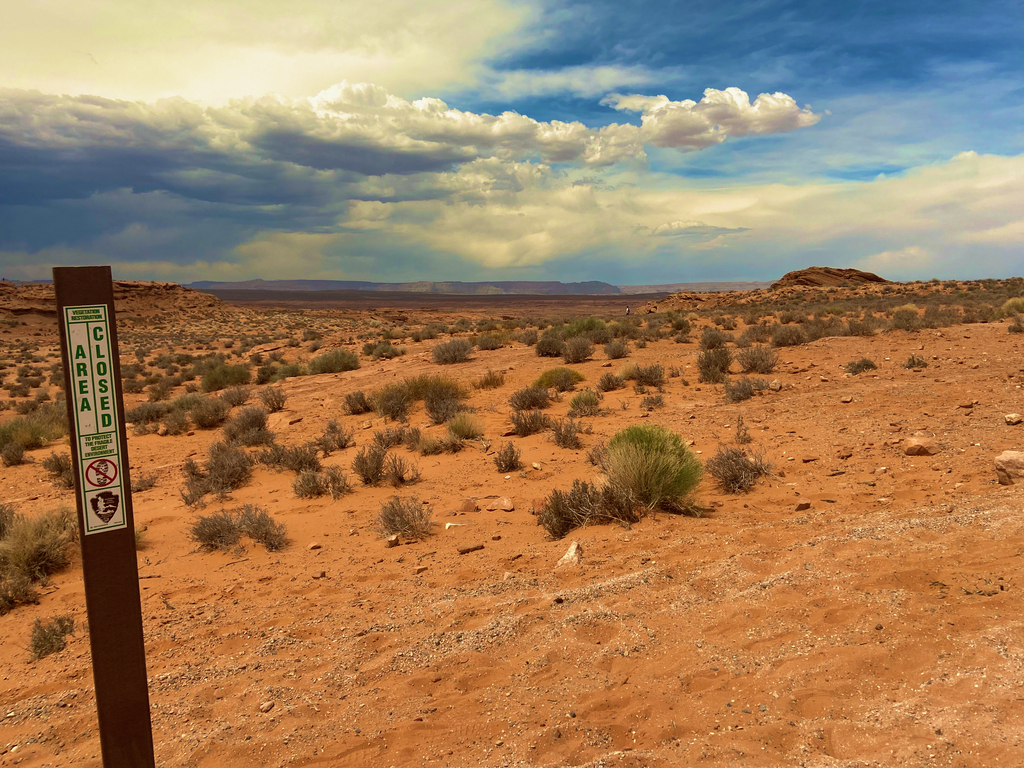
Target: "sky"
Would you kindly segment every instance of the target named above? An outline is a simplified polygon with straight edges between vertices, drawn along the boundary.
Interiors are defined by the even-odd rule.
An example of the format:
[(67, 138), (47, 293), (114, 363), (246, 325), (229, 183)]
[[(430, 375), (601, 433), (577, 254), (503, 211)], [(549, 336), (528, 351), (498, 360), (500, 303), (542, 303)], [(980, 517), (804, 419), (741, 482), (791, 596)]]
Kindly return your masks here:
[(811, 265), (861, 268), (895, 280), (1006, 277), (1024, 274), (1024, 11), (1019, 0), (982, 2), (723, 0), (600, 2), (477, 0), (248, 0), (41, 0), (8, 5), (0, 31), (0, 278), (45, 279), (53, 266), (110, 264), (117, 278), (176, 281), (269, 279), (420, 280), (601, 280), (618, 285), (768, 279)]

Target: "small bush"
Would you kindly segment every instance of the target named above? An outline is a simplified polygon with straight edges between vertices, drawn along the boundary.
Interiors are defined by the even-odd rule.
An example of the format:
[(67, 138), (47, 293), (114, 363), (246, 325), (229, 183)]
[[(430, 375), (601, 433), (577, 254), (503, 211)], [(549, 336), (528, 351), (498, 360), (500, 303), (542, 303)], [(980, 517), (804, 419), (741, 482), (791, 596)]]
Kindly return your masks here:
[(867, 358), (862, 358), (858, 360), (852, 361), (845, 366), (845, 370), (852, 375), (857, 375), (863, 372), (877, 369), (877, 365), (871, 360)]
[(1024, 297), (1017, 296), (1006, 300), (997, 312), (997, 316), (1001, 318), (1012, 317), (1021, 314), (1024, 310)]
[(583, 430), (581, 423), (571, 418), (567, 418), (563, 420), (555, 420), (551, 422), (551, 429), (554, 442), (560, 447), (570, 449), (578, 449), (582, 448), (582, 442), (579, 436)]
[(206, 467), (202, 468), (193, 459), (187, 459), (182, 469), (186, 485), (182, 493), (183, 499), (188, 506), (201, 504), (205, 495), (210, 493), (225, 495), (247, 483), (252, 475), (253, 460), (242, 448), (218, 442), (210, 446)]
[(584, 376), (576, 370), (564, 367), (558, 367), (546, 370), (533, 382), (532, 387), (537, 388), (554, 388), (560, 392), (571, 391), (575, 386), (575, 384), (585, 380)]
[(356, 415), (370, 412), (373, 408), (363, 391), (359, 390), (344, 395), (344, 408), (347, 413), (351, 415)]
[(1007, 329), (1009, 334), (1017, 334), (1024, 333), (1024, 318), (1018, 314), (1014, 314), (1012, 320)]
[(229, 406), (234, 407), (245, 404), (249, 399), (251, 395), (251, 388), (247, 386), (236, 386), (224, 390), (220, 396)]
[(778, 354), (769, 346), (755, 346), (738, 352), (737, 359), (744, 373), (770, 374), (774, 371), (779, 361)]
[(265, 387), (259, 391), (259, 399), (268, 412), (273, 413), (281, 411), (284, 407), (287, 400), (287, 396), (283, 389), (279, 387)]
[(387, 450), (378, 445), (362, 447), (353, 460), (352, 468), (355, 473), (365, 485), (376, 485), (384, 478), (385, 462), (387, 454)]
[(476, 347), (483, 351), (490, 351), (498, 349), (503, 346), (502, 340), (497, 336), (489, 334), (483, 334), (477, 338)]
[(574, 336), (565, 342), (562, 353), (563, 360), (567, 363), (572, 364), (581, 363), (591, 358), (595, 349), (589, 337), (583, 336)]
[(756, 392), (768, 389), (768, 382), (762, 379), (750, 379), (745, 377), (732, 382), (724, 380), (724, 390), (726, 401), (732, 403), (744, 401), (753, 397)]
[(916, 309), (906, 308), (898, 308), (893, 314), (889, 323), (889, 330), (917, 331), (921, 326), (921, 320)]
[(473, 349), (472, 343), (465, 339), (452, 339), (452, 340), (435, 345), (432, 351), (432, 358), (435, 363), (444, 365), (460, 363), (468, 360)]
[(461, 440), (476, 439), (483, 436), (484, 432), (482, 422), (478, 419), (467, 413), (460, 413), (450, 420), (447, 425), (449, 433)]
[(605, 372), (600, 378), (597, 384), (597, 388), (602, 392), (615, 391), (624, 387), (625, 383), (623, 378), (610, 372)]
[(534, 329), (523, 330), (516, 339), (527, 346), (532, 346), (538, 343), (538, 332)]
[(601, 488), (576, 479), (569, 491), (554, 490), (547, 498), (538, 515), (538, 522), (553, 539), (561, 539), (573, 530), (587, 525), (617, 521), (626, 524), (637, 522), (639, 518), (634, 500), (626, 489), (610, 484)]
[(535, 354), (539, 357), (561, 357), (565, 347), (564, 343), (557, 333), (549, 329), (542, 334), (535, 344)]
[(651, 394), (642, 398), (639, 404), (640, 411), (651, 412), (660, 408), (664, 407), (665, 403), (663, 395), (659, 394)]
[(399, 534), (412, 538), (422, 538), (430, 533), (431, 526), (432, 508), (413, 497), (403, 499), (395, 496), (382, 504), (376, 521), (377, 531), (383, 537)]
[(550, 402), (550, 398), (547, 389), (538, 387), (530, 387), (516, 391), (510, 398), (509, 402), (512, 408), (517, 411), (522, 411), (546, 408)]
[(515, 471), (523, 468), (520, 450), (516, 448), (512, 441), (508, 441), (496, 453), (494, 457), (494, 462), (498, 471), (502, 473)]
[(25, 448), (20, 442), (9, 442), (0, 449), (0, 459), (4, 467), (18, 466), (24, 463), (24, 458)]
[(364, 346), (363, 352), (375, 360), (385, 359), (389, 360), (406, 354), (407, 350), (403, 347), (394, 347), (390, 341), (385, 341), (375, 345), (371, 343)]
[(127, 410), (125, 414), (125, 420), (131, 424), (147, 424), (158, 423), (164, 416), (168, 412), (169, 408), (166, 404), (156, 403), (142, 403), (136, 407)]
[(777, 325), (773, 327), (771, 337), (771, 345), (774, 347), (789, 347), (801, 345), (807, 342), (805, 336), (800, 327), (792, 325)]
[(474, 388), (481, 389), (493, 389), (503, 386), (505, 382), (505, 375), (501, 372), (496, 372), (490, 369), (482, 377), (473, 383)]
[(248, 446), (267, 444), (273, 442), (274, 436), (267, 428), (268, 411), (263, 408), (254, 406), (242, 409), (238, 414), (225, 423), (222, 430), (228, 443)]
[(406, 429), (403, 427), (386, 427), (373, 433), (373, 439), (374, 443), (385, 450), (403, 443), (406, 435)]
[(907, 369), (921, 369), (928, 366), (928, 362), (922, 357), (912, 354), (907, 360), (903, 366)]
[(386, 385), (372, 394), (372, 401), (374, 409), (379, 416), (397, 421), (406, 421), (413, 402), (407, 387), (400, 383)]
[(470, 409), (463, 403), (458, 398), (439, 395), (426, 397), (424, 403), (427, 415), (433, 424), (442, 424), (454, 418), (459, 414)]
[(246, 365), (228, 365), (222, 362), (207, 369), (202, 376), (202, 390), (208, 393), (221, 390), (230, 386), (248, 384), (250, 380), (250, 371)]
[(204, 551), (231, 550), (238, 547), (243, 534), (265, 546), (268, 551), (281, 551), (287, 544), (286, 530), (283, 524), (275, 522), (264, 508), (247, 504), (237, 509), (220, 511), (207, 516), (199, 516), (190, 529), (190, 536)]
[(716, 349), (724, 348), (729, 341), (732, 341), (732, 336), (713, 327), (707, 327), (703, 332), (700, 339), (700, 349), (706, 351)]
[(188, 411), (191, 420), (198, 429), (211, 429), (223, 424), (229, 413), (230, 407), (223, 399), (212, 397), (205, 397), (196, 402)]
[(749, 491), (760, 477), (770, 473), (770, 466), (762, 454), (754, 453), (749, 457), (744, 451), (738, 449), (720, 446), (716, 454), (706, 462), (705, 469), (719, 484), (722, 489), (730, 493), (737, 493)]
[(70, 454), (52, 452), (50, 456), (43, 460), (42, 465), (45, 470), (50, 474), (52, 483), (59, 488), (67, 490), (74, 488), (74, 477), (72, 461)]
[(514, 411), (510, 416), (514, 432), (518, 436), (523, 437), (542, 432), (546, 430), (550, 427), (551, 421), (546, 415), (537, 410), (527, 410), (523, 411)]
[(598, 392), (591, 390), (584, 390), (574, 395), (570, 401), (570, 416), (574, 417), (585, 416), (598, 416), (601, 412), (601, 396)]
[(394, 487), (398, 488), (410, 483), (414, 483), (419, 479), (420, 475), (419, 469), (402, 457), (392, 454), (387, 457), (384, 470), (384, 476), (387, 482)]
[(157, 473), (149, 473), (138, 471), (131, 476), (131, 489), (133, 493), (140, 493), (151, 489), (156, 486), (158, 478)]
[(358, 369), (360, 365), (357, 356), (349, 350), (338, 348), (315, 357), (309, 364), (309, 370), (311, 374), (336, 373)]
[(354, 436), (352, 431), (348, 430), (341, 426), (334, 420), (329, 420), (325, 428), (325, 432), (313, 442), (326, 458), (335, 450), (342, 450), (354, 444)]
[(627, 343), (620, 339), (616, 339), (604, 345), (604, 350), (605, 354), (608, 359), (620, 359), (629, 355), (629, 347)]
[(663, 385), (665, 381), (665, 371), (663, 366), (659, 363), (655, 363), (647, 366), (635, 365), (628, 365), (622, 372), (622, 378), (629, 381), (633, 381), (637, 384), (643, 386), (652, 386), (659, 387)]
[(29, 650), (32, 660), (37, 661), (49, 655), (62, 651), (66, 646), (66, 637), (74, 632), (74, 621), (71, 615), (56, 616), (51, 620), (44, 622), (37, 617), (34, 622), (31, 632)]
[(650, 509), (660, 508), (672, 511), (682, 511), (686, 505), (686, 499), (700, 483), (702, 472), (700, 462), (680, 436), (661, 426), (646, 424), (630, 427), (617, 433), (609, 440), (605, 467), (610, 484), (623, 488), (639, 503)]
[(300, 498), (312, 498), (330, 494), (333, 499), (337, 499), (350, 490), (347, 479), (341, 470), (336, 467), (328, 467), (323, 472), (304, 471), (293, 481), (293, 489), (296, 496)]
[(732, 355), (730, 349), (723, 347), (719, 347), (699, 353), (697, 361), (699, 373), (698, 380), (702, 383), (722, 383), (727, 377), (727, 373), (732, 361)]

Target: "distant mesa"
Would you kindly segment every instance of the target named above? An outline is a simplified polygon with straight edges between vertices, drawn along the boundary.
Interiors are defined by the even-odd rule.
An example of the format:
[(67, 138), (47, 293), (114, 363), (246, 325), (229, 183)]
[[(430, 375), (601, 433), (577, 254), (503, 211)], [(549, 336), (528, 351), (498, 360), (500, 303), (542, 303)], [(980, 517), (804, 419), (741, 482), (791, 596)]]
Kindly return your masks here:
[(778, 281), (771, 285), (772, 290), (795, 287), (852, 287), (868, 283), (883, 284), (891, 282), (875, 274), (850, 268), (849, 269), (812, 266), (808, 268), (789, 272)]
[(487, 295), (529, 294), (550, 295), (606, 295), (623, 293), (618, 287), (601, 281), (592, 281), (565, 283), (557, 281), (492, 281), (488, 282), (436, 281), (420, 281), (401, 283), (384, 283), (364, 281), (324, 280), (254, 280), (231, 282), (199, 281), (190, 283), (187, 287), (202, 291), (351, 291), (404, 292), (438, 294)]

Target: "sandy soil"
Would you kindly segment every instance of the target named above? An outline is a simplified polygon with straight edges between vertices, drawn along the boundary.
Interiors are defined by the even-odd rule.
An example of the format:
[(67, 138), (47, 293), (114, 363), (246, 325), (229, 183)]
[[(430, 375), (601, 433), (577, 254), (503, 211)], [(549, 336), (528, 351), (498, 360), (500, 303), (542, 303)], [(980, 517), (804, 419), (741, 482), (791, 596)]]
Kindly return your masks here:
[[(528, 469), (504, 476), (491, 461), (508, 427), (508, 396), (554, 364), (518, 343), (442, 369), (429, 361), (432, 342), (406, 343), (408, 355), (351, 372), (288, 379), (288, 404), (270, 423), (282, 444), (302, 444), (333, 418), (356, 430), (357, 445), (368, 443), (380, 420), (342, 414), (343, 395), (420, 372), (444, 372), (467, 382), (491, 369), (507, 372), (504, 387), (474, 392), (469, 402), (484, 421), (490, 448), (471, 447), (454, 456), (422, 457), (395, 450), (420, 466), (422, 480), (401, 492), (428, 501), (434, 509), (434, 535), (387, 549), (373, 526), (379, 506), (394, 490), (359, 486), (339, 501), (295, 499), (291, 473), (258, 468), (252, 483), (200, 512), (258, 502), (286, 525), (291, 544), (284, 552), (202, 553), (188, 537), (195, 513), (182, 503), (180, 467), (187, 456), (201, 457), (220, 433), (129, 436), (131, 467), (160, 474), (156, 488), (135, 495), (136, 523), (148, 529), (139, 560), (157, 763), (164, 766), (438, 766), (901, 765), (983, 766), (1024, 764), (1024, 649), (1021, 487), (996, 485), (993, 456), (1020, 447), (1022, 426), (1007, 426), (1002, 416), (1021, 410), (1022, 343), (1000, 323), (827, 340), (781, 350), (780, 391), (726, 405), (719, 387), (696, 384), (696, 345), (660, 341), (633, 351), (630, 361), (679, 366), (683, 377), (668, 380), (664, 408), (642, 415), (633, 391), (610, 392), (580, 452), (558, 448), (544, 435), (515, 439)], [(0, 618), (0, 766), (100, 766), (81, 570), (77, 562), (52, 578), (38, 606), (23, 606)], [(740, 415), (776, 469), (749, 494), (727, 495), (708, 477), (696, 495), (704, 517), (659, 516), (630, 527), (596, 526), (552, 542), (530, 512), (551, 491), (594, 476), (585, 451), (641, 417), (677, 430), (707, 459), (721, 444), (732, 444)], [(4, 499), (28, 514), (73, 502), (73, 493), (52, 489), (39, 463), (56, 445), (32, 452), (32, 464), (3, 469)], [(34, 619), (72, 613), (79, 629), (62, 652), (31, 663), (25, 649)], [(935, 437), (942, 449), (936, 456), (904, 456), (901, 441), (918, 432)], [(51, 344), (52, 319), (26, 315), (15, 333)], [(592, 386), (610, 364), (600, 352), (576, 367)], [(879, 370), (850, 377), (840, 366), (863, 356), (876, 361)], [(583, 564), (555, 568), (572, 540), (583, 547)], [(324, 460), (349, 472), (354, 447)], [(902, 367), (911, 352), (929, 360), (923, 372)], [(514, 511), (487, 511), (500, 496), (513, 499)], [(421, 404), (410, 422), (427, 427)], [(480, 511), (461, 511), (465, 499), (476, 500)], [(568, 397), (549, 413), (567, 412)]]

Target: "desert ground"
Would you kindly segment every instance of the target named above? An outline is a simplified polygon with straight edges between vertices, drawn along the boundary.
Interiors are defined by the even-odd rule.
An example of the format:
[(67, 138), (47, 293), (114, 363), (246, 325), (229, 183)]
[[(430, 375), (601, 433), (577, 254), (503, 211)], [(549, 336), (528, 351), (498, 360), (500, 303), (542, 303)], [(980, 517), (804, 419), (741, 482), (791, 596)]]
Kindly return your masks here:
[[(500, 299), (475, 307), (276, 308), (233, 305), (171, 285), (118, 285), (122, 368), (138, 383), (125, 394), (126, 410), (171, 403), (187, 394), (222, 397), (181, 374), (205, 354), (251, 368), (250, 399), (228, 415), (260, 405), (259, 391), (275, 387), (287, 398), (266, 424), (280, 447), (302, 447), (336, 423), (354, 442), (319, 459), (347, 475), (348, 492), (301, 498), (291, 469), (256, 463), (244, 485), (185, 504), (186, 461), (203, 463), (224, 429), (139, 421), (128, 427), (131, 474), (153, 484), (133, 495), (157, 764), (209, 768), (224, 766), (984, 766), (1024, 764), (1022, 485), (997, 483), (995, 456), (1021, 447), (1024, 425), (1006, 416), (1023, 411), (1024, 340), (1002, 308), (1024, 292), (1018, 281), (797, 287), (743, 293), (667, 296), (626, 317), (601, 309), (609, 328), (636, 328), (625, 357), (610, 360), (599, 342), (588, 360), (573, 364), (537, 355), (523, 331), (596, 313), (586, 301), (529, 306)], [(35, 598), (0, 615), (0, 766), (101, 766), (80, 559), (72, 543), (69, 564), (35, 583)], [(659, 424), (682, 436), (703, 463), (725, 448), (764, 458), (771, 466), (747, 492), (728, 491), (707, 471), (683, 514), (653, 513), (632, 524), (588, 524), (557, 540), (537, 521), (549, 495), (578, 481), (603, 482), (593, 449), (634, 424)], [(352, 469), (354, 457), (384, 431), (406, 425), (373, 412), (349, 414), (346, 397), (426, 374), (457, 379), (484, 436), (462, 441), (459, 452), (426, 455), (401, 443), (388, 450), (420, 471), (414, 483), (365, 485)], [(0, 290), (0, 371), (11, 405), (0, 412), (0, 428), (57, 399), (59, 386), (46, 378), (59, 355), (52, 293), (44, 285)], [(664, 367), (664, 382), (637, 393), (632, 382), (603, 394), (597, 414), (580, 417), (582, 448), (559, 448), (549, 430), (522, 437), (511, 434), (509, 398), (550, 368), (566, 365), (584, 377), (543, 412), (565, 419), (573, 396), (630, 365)], [(779, 362), (751, 396), (729, 402), (724, 384), (700, 381), (701, 337), (709, 327), (732, 333), (731, 352), (748, 327), (805, 328), (804, 343), (773, 347)], [(28, 519), (74, 504), (74, 491), (58, 488), (42, 462), (68, 445), (58, 436), (2, 469), (3, 503)], [(256, 504), (286, 528), (287, 545), (275, 552), (248, 538), (222, 551), (204, 549), (191, 533), (200, 517)], [(377, 530), (381, 505), (396, 495), (433, 510), (429, 533), (389, 540)], [(33, 623), (63, 615), (75, 621), (65, 649), (35, 660), (30, 650)], [(501, 343), (450, 366), (433, 362), (434, 346), (483, 334)], [(319, 356), (338, 348), (357, 354), (359, 369), (299, 376)], [(424, 436), (448, 434), (416, 401), (407, 418)], [(493, 459), (508, 441), (520, 451), (523, 469), (499, 472)], [(22, 367), (45, 369), (40, 385), (17, 391)], [(871, 335), (829, 335), (851, 321), (872, 324)], [(385, 339), (406, 353), (374, 360), (371, 348)], [(866, 357), (877, 367), (853, 375), (846, 366)], [(558, 564), (574, 541), (583, 551), (578, 561)], [(918, 438), (928, 452), (908, 456), (907, 440)], [(499, 385), (475, 388), (490, 371)], [(727, 381), (743, 378), (733, 361)]]

